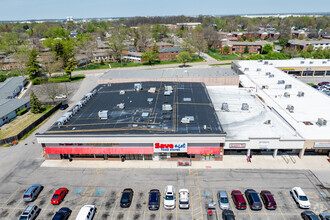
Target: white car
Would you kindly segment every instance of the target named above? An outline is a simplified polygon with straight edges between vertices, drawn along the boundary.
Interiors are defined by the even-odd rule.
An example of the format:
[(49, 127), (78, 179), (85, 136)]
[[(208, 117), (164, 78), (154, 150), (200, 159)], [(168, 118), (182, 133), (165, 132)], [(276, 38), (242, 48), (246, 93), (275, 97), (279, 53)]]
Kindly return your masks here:
[(93, 205), (84, 205), (80, 210), (76, 218), (76, 220), (89, 220), (93, 219), (94, 216), (96, 212), (96, 207)]
[(68, 97), (64, 94), (61, 94), (54, 97), (57, 99), (64, 99)]
[(169, 185), (165, 187), (164, 196), (164, 208), (167, 209), (174, 209), (175, 207), (176, 201), (175, 194), (175, 190), (174, 186), (170, 185)]
[(179, 208), (182, 209), (189, 209), (189, 190), (187, 189), (180, 189), (179, 192)]
[(295, 201), (301, 209), (302, 208), (303, 208), (307, 209), (311, 207), (311, 205), (306, 195), (300, 187), (294, 187), (290, 192)]

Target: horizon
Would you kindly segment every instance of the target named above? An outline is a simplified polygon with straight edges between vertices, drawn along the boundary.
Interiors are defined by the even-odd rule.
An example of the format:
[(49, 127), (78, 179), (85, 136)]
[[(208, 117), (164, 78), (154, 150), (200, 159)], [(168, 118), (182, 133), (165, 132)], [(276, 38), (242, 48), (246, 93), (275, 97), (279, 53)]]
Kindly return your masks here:
[(271, 2), (266, 4), (260, 0), (254, 0), (253, 4), (242, 0), (237, 1), (234, 8), (231, 2), (223, 2), (215, 0), (207, 0), (202, 2), (194, 1), (179, 1), (170, 0), (165, 3), (159, 2), (155, 2), (151, 0), (127, 0), (124, 6), (120, 1), (112, 3), (104, 0), (99, 1), (97, 4), (93, 4), (89, 1), (85, 0), (73, 0), (69, 1), (59, 0), (55, 2), (47, 0), (32, 0), (28, 1), (20, 0), (13, 0), (9, 2), (4, 0), (0, 0), (3, 10), (0, 16), (0, 21), (19, 21), (42, 20), (49, 20), (64, 19), (69, 16), (78, 19), (87, 19), (94, 18), (98, 19), (107, 18), (151, 17), (163, 17), (184, 15), (193, 17), (201, 15), (205, 16), (262, 15), (293, 14), (329, 14), (329, 11), (323, 11), (330, 6), (329, 1), (323, 0), (319, 0), (311, 7), (306, 0), (301, 1), (299, 5), (294, 2), (282, 0), (275, 2)]

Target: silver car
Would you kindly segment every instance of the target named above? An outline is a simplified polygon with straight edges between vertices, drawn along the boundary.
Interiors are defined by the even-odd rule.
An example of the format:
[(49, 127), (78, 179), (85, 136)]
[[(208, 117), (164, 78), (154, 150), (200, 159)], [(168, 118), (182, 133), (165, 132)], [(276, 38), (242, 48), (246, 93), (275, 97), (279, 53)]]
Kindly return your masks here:
[(221, 209), (223, 210), (230, 209), (230, 205), (228, 196), (226, 191), (224, 190), (219, 190), (217, 194), (218, 201), (220, 208)]
[(23, 197), (23, 201), (28, 202), (34, 201), (37, 197), (43, 188), (44, 187), (40, 184), (36, 184), (32, 185), (24, 194)]

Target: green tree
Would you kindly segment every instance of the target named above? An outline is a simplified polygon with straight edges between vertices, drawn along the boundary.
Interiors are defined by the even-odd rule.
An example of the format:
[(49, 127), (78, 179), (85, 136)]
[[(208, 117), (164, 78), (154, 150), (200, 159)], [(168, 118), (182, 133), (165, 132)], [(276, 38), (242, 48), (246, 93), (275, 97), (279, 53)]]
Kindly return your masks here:
[(77, 64), (77, 62), (75, 58), (76, 57), (71, 57), (73, 58), (70, 58), (65, 69), (65, 74), (66, 72), (69, 76), (71, 82), (72, 72), (75, 68)]
[(39, 76), (41, 73), (41, 67), (37, 60), (38, 52), (34, 49), (32, 49), (29, 56), (29, 60), (26, 64), (28, 74), (29, 74), (32, 79)]
[(288, 38), (281, 38), (279, 41), (279, 45), (283, 48), (285, 48), (288, 43), (289, 39), (288, 41)]
[(230, 53), (230, 47), (227, 45), (226, 44), (223, 48), (223, 53), (227, 55), (228, 54)]
[(244, 49), (244, 54), (249, 54), (249, 49), (247, 44)]
[(307, 52), (310, 53), (312, 53), (314, 51), (314, 47), (311, 43), (307, 48)]
[(154, 62), (158, 60), (159, 59), (158, 52), (156, 54), (152, 49), (149, 49), (145, 50), (142, 54), (142, 59), (148, 62), (150, 66), (153, 62)]
[(265, 44), (263, 48), (263, 52), (264, 54), (268, 54), (273, 51), (273, 45), (266, 43), (268, 44)]
[(184, 63), (183, 64), (184, 67), (186, 63), (190, 61), (191, 61), (192, 57), (190, 56), (189, 52), (183, 51), (185, 52), (181, 52), (179, 53), (177, 58), (180, 63)]
[(33, 91), (32, 91), (30, 95), (30, 100), (31, 112), (35, 114), (42, 112), (43, 109), (42, 108), (41, 103), (38, 98)]

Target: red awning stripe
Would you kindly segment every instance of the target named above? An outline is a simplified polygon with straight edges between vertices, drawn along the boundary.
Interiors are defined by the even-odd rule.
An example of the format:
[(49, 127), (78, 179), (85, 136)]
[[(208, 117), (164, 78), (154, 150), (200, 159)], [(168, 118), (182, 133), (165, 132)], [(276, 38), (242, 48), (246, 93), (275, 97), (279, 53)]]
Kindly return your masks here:
[(220, 147), (188, 147), (187, 152), (187, 154), (220, 154)]
[(153, 147), (124, 147), (120, 148), (108, 147), (46, 147), (45, 149), (45, 153), (48, 154), (153, 154), (154, 152)]

